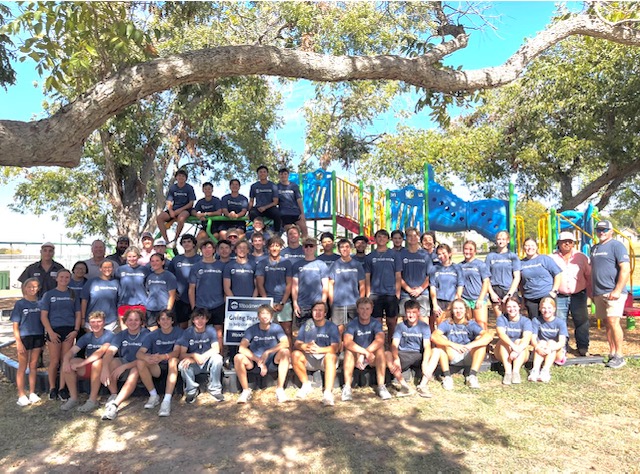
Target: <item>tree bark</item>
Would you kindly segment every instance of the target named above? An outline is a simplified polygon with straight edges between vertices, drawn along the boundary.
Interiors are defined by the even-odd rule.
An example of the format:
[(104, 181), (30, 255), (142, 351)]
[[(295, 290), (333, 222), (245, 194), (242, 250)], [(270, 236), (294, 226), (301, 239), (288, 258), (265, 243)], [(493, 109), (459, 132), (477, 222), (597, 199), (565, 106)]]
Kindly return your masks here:
[(268, 75), (328, 82), (360, 80), (396, 80), (434, 91), (449, 93), (461, 91), (473, 91), (501, 86), (516, 79), (532, 59), (561, 40), (572, 35), (585, 35), (634, 46), (640, 45), (640, 32), (630, 27), (611, 24), (595, 17), (581, 14), (555, 23), (521, 46), (518, 51), (501, 66), (467, 71), (442, 68), (440, 62), (446, 56), (467, 46), (467, 34), (462, 34), (437, 46), (424, 55), (415, 58), (387, 55), (361, 57), (337, 56), (266, 46), (246, 45), (221, 47), (188, 52), (139, 64), (128, 68), (97, 84), (73, 102), (62, 108), (51, 117), (34, 122), (0, 121), (0, 166), (75, 166), (79, 163), (85, 139), (109, 118), (133, 103), (156, 92), (187, 84), (206, 82), (222, 77), (246, 75)]

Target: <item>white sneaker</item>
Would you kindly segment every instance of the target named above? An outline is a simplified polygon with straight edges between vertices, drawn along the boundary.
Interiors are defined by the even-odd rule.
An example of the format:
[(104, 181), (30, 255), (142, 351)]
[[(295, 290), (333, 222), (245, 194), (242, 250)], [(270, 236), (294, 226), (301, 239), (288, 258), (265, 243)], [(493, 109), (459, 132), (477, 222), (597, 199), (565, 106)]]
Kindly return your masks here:
[(279, 388), (277, 389), (276, 390), (276, 399), (278, 403), (284, 403), (290, 400), (283, 388)]
[(383, 400), (388, 400), (392, 398), (392, 397), (385, 385), (381, 385), (376, 389), (376, 394)]
[(537, 382), (539, 378), (539, 374), (538, 370), (534, 369), (532, 369), (529, 374), (528, 379), (528, 381), (533, 382)]
[(413, 395), (415, 392), (410, 388), (408, 384), (405, 383), (400, 386), (400, 388), (396, 394), (397, 397), (404, 397)]
[(451, 376), (445, 376), (442, 381), (442, 385), (443, 389), (448, 390), (453, 390), (454, 386), (454, 384), (453, 380)]
[(105, 410), (102, 416), (102, 420), (113, 420), (117, 417), (118, 407), (114, 402), (113, 402), (106, 404)]
[(539, 376), (538, 375), (538, 380), (544, 383), (549, 383), (551, 379), (551, 375), (549, 369), (543, 369), (542, 371), (541, 369)]
[(323, 395), (322, 404), (325, 406), (334, 406), (335, 404), (333, 392), (326, 390)]
[(477, 389), (481, 388), (479, 383), (476, 375), (469, 375), (466, 380), (466, 384), (470, 387), (468, 388)]
[(311, 383), (307, 382), (306, 381), (296, 393), (296, 398), (299, 399), (305, 399), (313, 390)]
[(345, 384), (342, 390), (342, 394), (341, 397), (342, 401), (352, 401), (353, 399), (352, 394), (352, 390), (351, 386)]
[(109, 405), (108, 404), (115, 401), (117, 397), (117, 394), (110, 394), (110, 395), (107, 400), (105, 404), (105, 405)]
[(145, 409), (151, 409), (155, 407), (160, 404), (160, 396), (158, 395), (150, 395), (148, 400), (146, 404), (144, 406)]
[(17, 405), (22, 407), (29, 406), (31, 402), (30, 402), (28, 397), (26, 396), (22, 396), (16, 401)]
[(38, 395), (34, 393), (30, 393), (28, 398), (30, 403), (35, 404), (33, 403), (37, 403), (41, 401), (41, 399)]
[(252, 395), (252, 390), (250, 389), (244, 389), (241, 393), (237, 401), (238, 404), (242, 404), (246, 403), (251, 399)]
[(170, 416), (171, 408), (171, 400), (163, 400), (160, 405), (160, 407), (158, 415), (161, 417), (166, 417)]

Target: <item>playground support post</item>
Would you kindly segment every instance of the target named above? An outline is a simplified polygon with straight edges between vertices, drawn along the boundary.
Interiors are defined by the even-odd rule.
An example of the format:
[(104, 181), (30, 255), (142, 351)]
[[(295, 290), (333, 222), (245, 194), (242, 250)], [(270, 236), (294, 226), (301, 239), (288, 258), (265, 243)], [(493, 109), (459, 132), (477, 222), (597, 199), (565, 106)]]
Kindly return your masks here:
[(429, 166), (426, 162), (423, 167), (423, 173), (424, 205), (424, 227), (423, 231), (425, 232), (430, 229), (429, 220), (429, 179), (428, 166)]
[(374, 186), (370, 184), (369, 189), (370, 195), (371, 217), (370, 227), (372, 236), (374, 234), (376, 230), (375, 221), (375, 201)]
[(549, 218), (550, 219), (549, 224), (549, 231), (547, 237), (547, 242), (549, 253), (552, 253), (556, 245), (557, 237), (557, 224), (558, 222), (556, 210), (555, 208), (550, 209)]
[(365, 230), (365, 226), (364, 222), (365, 218), (364, 201), (364, 184), (363, 180), (359, 180), (359, 187), (358, 185), (359, 193), (359, 226), (360, 230), (359, 234), (364, 236)]
[(517, 196), (515, 193), (515, 186), (513, 181), (510, 181), (509, 186), (509, 209), (508, 218), (510, 238), (510, 247), (512, 251), (516, 251), (517, 247), (516, 246), (516, 218)]
[(332, 171), (331, 175), (332, 185), (332, 194), (331, 198), (333, 203), (332, 222), (332, 232), (335, 237), (337, 233), (337, 214), (336, 210), (337, 198), (337, 179), (335, 171)]
[(387, 189), (385, 192), (385, 228), (390, 232), (391, 232), (396, 229), (391, 229), (391, 206), (390, 191)]

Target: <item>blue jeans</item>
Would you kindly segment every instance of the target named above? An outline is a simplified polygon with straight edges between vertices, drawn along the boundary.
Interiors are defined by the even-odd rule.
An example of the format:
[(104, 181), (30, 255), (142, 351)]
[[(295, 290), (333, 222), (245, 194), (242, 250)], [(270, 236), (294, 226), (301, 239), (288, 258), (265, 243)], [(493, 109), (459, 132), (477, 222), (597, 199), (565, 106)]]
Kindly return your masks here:
[(213, 354), (206, 363), (201, 366), (194, 364), (189, 365), (186, 369), (179, 369), (185, 385), (185, 393), (189, 394), (194, 392), (198, 389), (199, 385), (196, 380), (196, 376), (203, 373), (209, 373), (209, 380), (207, 390), (211, 393), (221, 393), (222, 391), (221, 375), (223, 362), (222, 356), (218, 354)]
[(589, 320), (587, 308), (587, 296), (586, 291), (584, 291), (568, 296), (558, 295), (556, 299), (557, 307), (557, 316), (567, 322), (569, 311), (571, 314), (575, 330), (575, 338), (578, 349), (588, 349), (589, 345)]

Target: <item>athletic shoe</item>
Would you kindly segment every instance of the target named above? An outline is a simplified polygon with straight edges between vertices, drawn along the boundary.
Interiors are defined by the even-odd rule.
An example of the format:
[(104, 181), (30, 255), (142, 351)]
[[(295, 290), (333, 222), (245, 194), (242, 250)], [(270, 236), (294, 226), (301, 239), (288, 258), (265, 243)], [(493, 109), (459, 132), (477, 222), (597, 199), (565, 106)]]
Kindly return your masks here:
[(66, 402), (61, 405), (60, 408), (63, 411), (69, 411), (76, 407), (78, 405), (78, 401), (71, 398), (69, 398)]
[(563, 349), (561, 349), (561, 353), (556, 356), (556, 361), (555, 359), (554, 363), (559, 366), (563, 366), (566, 362), (566, 351)]
[(610, 367), (611, 362), (612, 362), (615, 357), (615, 354), (609, 354), (608, 356), (608, 360), (605, 364), (605, 367)]
[(404, 397), (414, 395), (415, 392), (407, 385), (403, 383), (400, 388), (396, 395), (398, 397)]
[(252, 390), (250, 389), (244, 389), (241, 393), (237, 401), (238, 404), (243, 404), (248, 402), (252, 397)]
[(118, 410), (118, 406), (113, 402), (111, 402), (106, 405), (104, 412), (102, 416), (102, 420), (114, 420), (117, 416)]
[(59, 390), (57, 395), (58, 399), (59, 400), (65, 402), (69, 400), (70, 399), (70, 395), (68, 390), (65, 386), (65, 388)]
[(322, 402), (323, 406), (333, 406), (335, 405), (334, 396), (332, 392), (330, 391), (325, 391), (323, 395)]
[(528, 379), (528, 381), (533, 382), (537, 382), (539, 378), (539, 374), (538, 370), (534, 369), (532, 369), (529, 374)]
[(578, 348), (578, 353), (583, 357), (589, 356), (588, 349), (589, 348)]
[(280, 388), (276, 389), (276, 397), (277, 403), (284, 403), (289, 401), (289, 398), (283, 388)]
[(197, 388), (196, 390), (190, 393), (187, 393), (185, 397), (185, 400), (187, 404), (193, 404), (196, 400), (199, 394), (199, 390)]
[(391, 382), (391, 387), (397, 391), (401, 391), (402, 387), (401, 383), (396, 379), (393, 379)]
[(385, 385), (381, 385), (377, 388), (376, 392), (379, 397), (383, 400), (388, 400), (392, 398), (392, 397)]
[(21, 396), (17, 401), (17, 405), (23, 407), (29, 406), (31, 402), (30, 402), (28, 397), (26, 396)]
[(342, 390), (341, 399), (343, 401), (352, 401), (353, 399), (352, 394), (352, 390), (351, 386), (345, 384)]
[(82, 406), (78, 407), (77, 411), (81, 413), (88, 413), (93, 411), (97, 408), (99, 407), (99, 403), (91, 400), (87, 400)]
[(504, 374), (502, 382), (503, 385), (511, 385), (512, 383), (512, 377), (513, 379), (512, 373), (509, 372)]
[(301, 388), (297, 390), (296, 395), (295, 395), (297, 399), (305, 399), (313, 390), (311, 383), (307, 382), (303, 384), (302, 384)]
[(542, 369), (539, 374), (538, 379), (541, 382), (545, 383), (549, 383), (551, 379), (550, 369)]
[(626, 362), (624, 358), (620, 356), (614, 356), (609, 362), (609, 367), (614, 369), (618, 369), (626, 365)]
[(161, 417), (166, 417), (170, 416), (171, 408), (171, 400), (163, 400), (160, 406), (160, 409), (158, 415)]
[(105, 405), (109, 404), (110, 403), (115, 401), (117, 397), (117, 394), (111, 394), (108, 398)]
[(51, 389), (48, 395), (48, 399), (51, 400), (56, 400), (58, 396), (58, 390), (54, 388), (52, 389)]
[(479, 383), (476, 375), (469, 375), (466, 379), (466, 384), (470, 387), (468, 388), (477, 389), (481, 388)]
[(442, 385), (443, 389), (448, 390), (453, 390), (454, 386), (454, 384), (453, 380), (451, 376), (445, 376), (442, 380)]
[(218, 393), (210, 392), (209, 393), (216, 402), (222, 402), (226, 399), (225, 398), (222, 392), (216, 392)]
[(33, 404), (41, 401), (41, 398), (35, 393), (30, 393), (29, 397), (29, 402)]
[(160, 402), (160, 396), (158, 395), (150, 395), (148, 400), (146, 404), (145, 402), (144, 408), (147, 409), (151, 409), (157, 406)]
[(511, 383), (514, 384), (520, 384), (521, 382), (521, 376), (519, 372), (514, 372), (512, 375)]
[(424, 398), (431, 398), (432, 396), (427, 384), (421, 384), (417, 387), (417, 391), (420, 396)]

